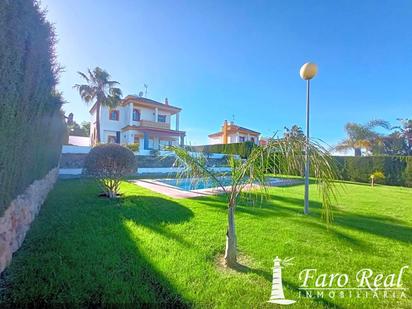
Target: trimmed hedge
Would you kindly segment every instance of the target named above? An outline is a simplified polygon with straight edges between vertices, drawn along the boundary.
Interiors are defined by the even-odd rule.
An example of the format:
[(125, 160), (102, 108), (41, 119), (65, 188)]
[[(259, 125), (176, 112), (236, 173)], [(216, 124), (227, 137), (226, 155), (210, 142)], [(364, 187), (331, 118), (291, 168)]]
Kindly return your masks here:
[[(412, 157), (398, 156), (376, 156), (360, 157), (334, 156), (342, 180), (354, 181), (359, 182), (369, 183), (371, 174), (379, 170), (384, 173), (385, 179), (381, 182), (387, 185), (407, 186), (412, 187)], [(248, 156), (255, 145), (249, 141), (244, 143), (207, 145), (201, 146), (188, 146), (187, 148), (191, 151), (207, 153), (237, 154), (244, 158)], [(303, 164), (300, 171), (288, 172), (294, 175), (303, 175)], [(268, 171), (273, 171), (270, 167)]]
[(339, 167), (342, 179), (345, 180), (361, 182), (370, 182), (370, 175), (376, 171), (380, 171), (384, 173), (385, 178), (382, 183), (389, 185), (408, 186), (412, 186), (412, 157), (392, 156), (381, 156), (359, 157), (354, 157), (336, 156), (335, 158)]
[(244, 143), (221, 144), (208, 145), (196, 146), (187, 146), (188, 150), (195, 152), (211, 153), (232, 154), (237, 154), (241, 156), (243, 158), (247, 158), (255, 146), (256, 145), (252, 142), (242, 142)]
[(0, 151), (0, 216), (4, 211), (10, 201), (23, 192), (34, 180), (43, 178), (51, 169), (57, 166), (64, 134), (66, 129), (63, 116), (60, 110), (63, 101), (55, 91), (59, 69), (55, 62), (54, 47), (55, 39), (51, 25), (45, 19), (44, 13), (40, 11), (36, 2), (27, 0), (14, 0), (12, 1), (0, 1)]

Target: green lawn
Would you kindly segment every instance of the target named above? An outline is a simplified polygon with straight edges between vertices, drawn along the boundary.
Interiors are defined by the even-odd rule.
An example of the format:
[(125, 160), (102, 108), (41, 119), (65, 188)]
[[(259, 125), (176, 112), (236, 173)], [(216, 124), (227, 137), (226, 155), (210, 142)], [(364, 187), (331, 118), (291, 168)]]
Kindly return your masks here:
[[(226, 218), (226, 209), (223, 197), (210, 197), (193, 200), (174, 200), (128, 183), (122, 186), (123, 197), (116, 202), (97, 197), (98, 190), (94, 183), (84, 180), (60, 180), (49, 196), (25, 241), (2, 278), (0, 302), (32, 302), (135, 303), (167, 302), (182, 305), (230, 307), (275, 307), (266, 302), (270, 297), (273, 260), (274, 256), (294, 257), (293, 264), (283, 269), (284, 292), (287, 298), (297, 300), (293, 307), (394, 308), (411, 308), (411, 290), (406, 291), (407, 299), (391, 298), (341, 298), (337, 296), (311, 299), (299, 297), (299, 272), (306, 268), (316, 268), (321, 273), (346, 273), (353, 277), (361, 268), (370, 268), (377, 272), (397, 273), (403, 265), (412, 265), (412, 189), (383, 186), (372, 187), (358, 184), (344, 184), (335, 213), (335, 223), (327, 230), (320, 219), (319, 198), (316, 193), (316, 186), (312, 186), (312, 214), (307, 217), (302, 215), (303, 185), (270, 189), (270, 199), (260, 205), (240, 205), (236, 211), (238, 242), (242, 262), (246, 265), (238, 271), (228, 271), (216, 265), (224, 249)], [(403, 277), (404, 285), (412, 290), (412, 268)]]

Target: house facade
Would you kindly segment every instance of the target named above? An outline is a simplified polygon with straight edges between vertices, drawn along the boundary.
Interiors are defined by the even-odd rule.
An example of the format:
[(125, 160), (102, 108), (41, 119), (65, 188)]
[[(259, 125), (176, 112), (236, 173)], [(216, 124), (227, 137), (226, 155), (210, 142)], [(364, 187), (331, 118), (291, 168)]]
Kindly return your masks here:
[(208, 135), (209, 139), (209, 144), (221, 144), (240, 143), (249, 141), (259, 145), (259, 139), (260, 133), (256, 131), (242, 127), (237, 125), (232, 122), (228, 123), (226, 119), (222, 126), (221, 131)]
[[(152, 150), (162, 150), (165, 146), (174, 145), (184, 145), (185, 132), (179, 130), (179, 121), (181, 108), (169, 105), (167, 99), (162, 103), (139, 96), (129, 95), (123, 99), (118, 107), (112, 109), (108, 107), (100, 106), (100, 143), (116, 143), (124, 145), (139, 144), (139, 152), (142, 154), (150, 152)], [(97, 109), (95, 104), (90, 110), (91, 118), (91, 133), (90, 137), (92, 146), (96, 144), (97, 129), (96, 125)]]

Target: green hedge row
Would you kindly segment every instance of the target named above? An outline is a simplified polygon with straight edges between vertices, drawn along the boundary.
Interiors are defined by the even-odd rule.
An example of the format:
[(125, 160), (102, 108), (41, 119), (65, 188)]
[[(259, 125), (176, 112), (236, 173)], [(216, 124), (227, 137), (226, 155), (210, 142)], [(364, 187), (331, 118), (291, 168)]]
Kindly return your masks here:
[(253, 142), (243, 142), (243, 143), (221, 144), (208, 145), (196, 146), (188, 146), (189, 151), (208, 153), (234, 154), (238, 154), (239, 155), (243, 158), (247, 158), (255, 145)]
[[(350, 157), (346, 156), (335, 156), (340, 175), (342, 180), (370, 183), (370, 175), (376, 171), (384, 172), (385, 178), (382, 182), (388, 185), (408, 186), (412, 187), (412, 157), (392, 156)], [(189, 150), (198, 152), (211, 153), (238, 154), (243, 158), (246, 158), (250, 153), (254, 146), (254, 144), (250, 142), (244, 142), (246, 143), (228, 144), (222, 144), (198, 146), (188, 146)], [(303, 173), (303, 164), (301, 170), (301, 171), (288, 172), (292, 174), (299, 175)]]
[(384, 172), (385, 178), (382, 183), (389, 185), (412, 186), (412, 157), (392, 156), (381, 156), (359, 157), (349, 157), (340, 156), (335, 157), (343, 180), (347, 180), (361, 182), (370, 182), (370, 175), (376, 171)]
[(55, 90), (59, 68), (56, 64), (54, 52), (55, 39), (51, 25), (45, 19), (44, 13), (40, 11), (36, 2), (32, 0), (14, 0), (12, 1), (0, 1), (0, 151), (0, 216), (13, 198), (25, 190), (34, 180), (42, 178), (53, 168), (57, 166), (64, 134), (66, 129), (63, 116), (60, 110), (62, 104), (62, 100)]

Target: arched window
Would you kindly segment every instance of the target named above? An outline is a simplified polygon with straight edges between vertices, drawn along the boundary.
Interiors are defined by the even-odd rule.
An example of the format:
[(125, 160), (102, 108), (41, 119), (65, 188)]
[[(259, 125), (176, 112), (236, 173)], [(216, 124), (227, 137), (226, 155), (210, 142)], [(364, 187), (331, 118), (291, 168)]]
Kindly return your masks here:
[(133, 109), (133, 118), (132, 116), (133, 121), (140, 121), (140, 111), (137, 109)]
[(109, 118), (110, 120), (114, 120), (118, 121), (119, 119), (119, 111), (117, 110), (111, 110), (109, 114)]

